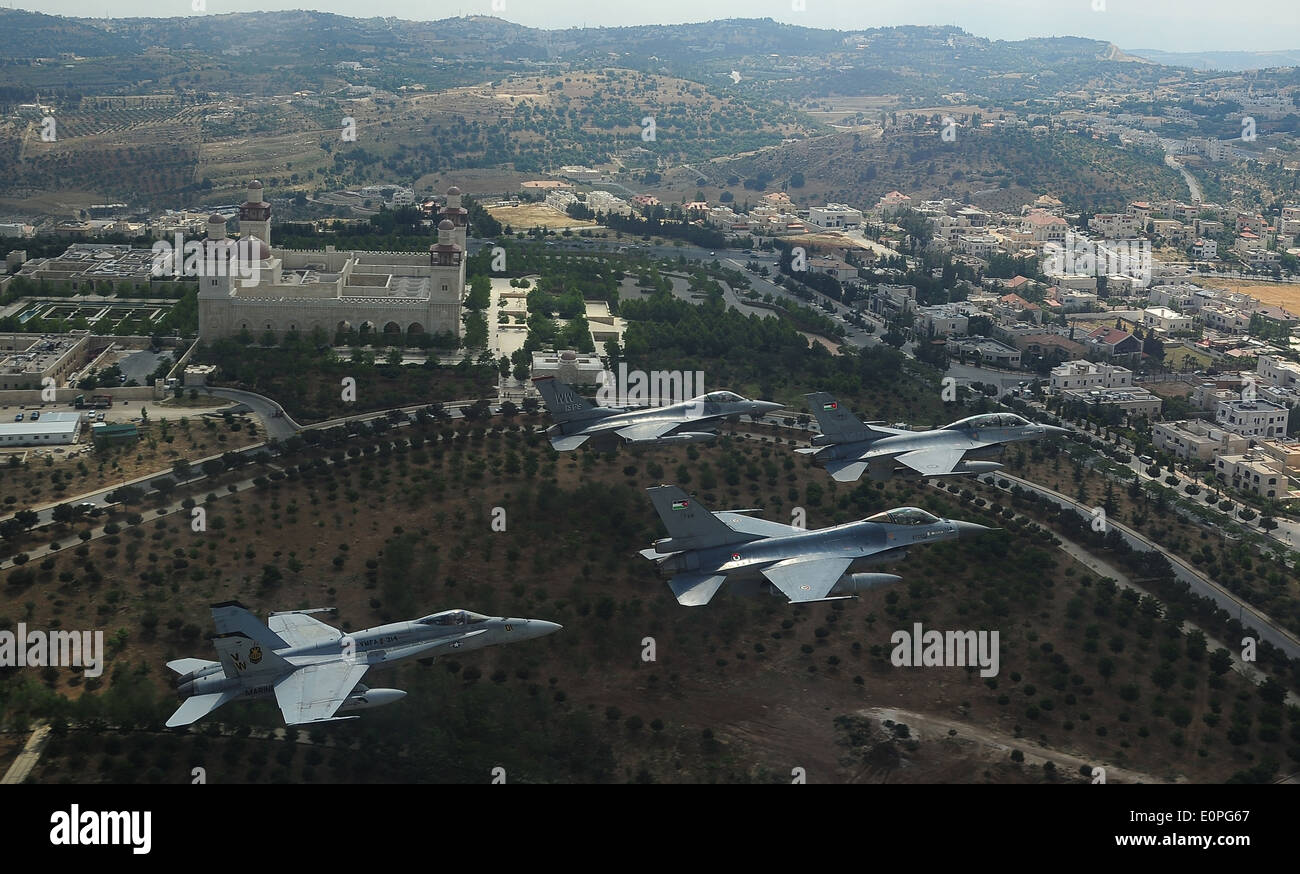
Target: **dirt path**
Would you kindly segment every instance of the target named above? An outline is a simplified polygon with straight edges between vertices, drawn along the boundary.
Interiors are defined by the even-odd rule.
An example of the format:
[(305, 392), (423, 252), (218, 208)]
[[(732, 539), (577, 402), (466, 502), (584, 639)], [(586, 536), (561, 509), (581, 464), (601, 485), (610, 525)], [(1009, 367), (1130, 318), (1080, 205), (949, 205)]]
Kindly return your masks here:
[(989, 729), (913, 711), (886, 707), (869, 707), (857, 713), (876, 720), (887, 720), (906, 724), (912, 737), (922, 742), (957, 740), (974, 741), (980, 748), (977, 754), (992, 764), (1005, 762), (1011, 751), (1016, 748), (1023, 751), (1025, 764), (1041, 764), (1050, 760), (1062, 771), (1078, 776), (1080, 766), (1101, 764), (1105, 769), (1107, 782), (1132, 783), (1169, 783), (1166, 779), (1078, 756), (1045, 746), (1028, 738), (1016, 738)]

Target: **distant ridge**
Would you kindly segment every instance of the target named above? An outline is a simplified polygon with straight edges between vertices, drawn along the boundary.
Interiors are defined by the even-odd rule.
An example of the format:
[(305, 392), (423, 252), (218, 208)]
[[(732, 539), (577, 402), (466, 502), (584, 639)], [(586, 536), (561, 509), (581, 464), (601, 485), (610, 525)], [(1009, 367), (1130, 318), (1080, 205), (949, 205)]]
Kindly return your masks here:
[(1198, 70), (1216, 70), (1236, 72), (1271, 68), (1300, 66), (1300, 49), (1260, 52), (1250, 51), (1171, 52), (1151, 49), (1130, 49), (1125, 52), (1162, 65), (1187, 67)]

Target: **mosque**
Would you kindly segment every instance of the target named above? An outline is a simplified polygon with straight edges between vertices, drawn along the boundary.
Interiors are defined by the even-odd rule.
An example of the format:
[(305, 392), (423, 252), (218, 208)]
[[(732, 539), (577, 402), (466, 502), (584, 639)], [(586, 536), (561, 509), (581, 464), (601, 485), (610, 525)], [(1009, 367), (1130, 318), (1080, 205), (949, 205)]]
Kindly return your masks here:
[(339, 333), (379, 334), (414, 346), (420, 335), (449, 332), (458, 337), (462, 334), (461, 307), (466, 288), (466, 243), (468, 216), (457, 187), (448, 188), (445, 205), (438, 214), (437, 239), (425, 253), (356, 251), (276, 249), (272, 245), (270, 204), (264, 198), (262, 184), (255, 180), (248, 185), (247, 199), (239, 208), (239, 242), (226, 236), (226, 218), (215, 214), (209, 218), (205, 246), (209, 251), (237, 253), (255, 261), (252, 280), (245, 278), (250, 270), (212, 271), (201, 278), (198, 298), (200, 338), (206, 341), (248, 333), (258, 340), (269, 331), (279, 338), (294, 331), (309, 337), (318, 330), (331, 341)]

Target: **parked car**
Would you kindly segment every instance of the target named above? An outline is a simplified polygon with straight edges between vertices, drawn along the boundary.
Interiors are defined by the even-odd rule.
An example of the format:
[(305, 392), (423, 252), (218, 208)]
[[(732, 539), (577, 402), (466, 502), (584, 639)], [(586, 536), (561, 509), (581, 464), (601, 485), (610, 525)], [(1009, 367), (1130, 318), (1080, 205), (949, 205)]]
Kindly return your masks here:
[(22, 422), (24, 419), (24, 414), (20, 412), (20, 413), (16, 414), (14, 421), (17, 422)]

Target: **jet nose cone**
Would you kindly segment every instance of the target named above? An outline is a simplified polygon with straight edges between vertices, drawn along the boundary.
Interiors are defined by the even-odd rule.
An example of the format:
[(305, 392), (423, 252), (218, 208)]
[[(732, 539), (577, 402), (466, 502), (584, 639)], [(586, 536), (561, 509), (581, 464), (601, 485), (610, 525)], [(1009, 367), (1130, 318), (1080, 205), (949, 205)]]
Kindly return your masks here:
[(1055, 426), (1046, 425), (1042, 425), (1043, 432), (1047, 436), (1064, 436), (1071, 433), (1068, 429)]
[(543, 620), (523, 619), (508, 620), (507, 626), (508, 636), (513, 637), (517, 636), (517, 639), (532, 639), (542, 637), (556, 632), (563, 628), (560, 624)]
[(961, 536), (975, 535), (989, 532), (997, 529), (992, 528), (975, 523), (967, 522), (963, 521), (951, 520), (951, 524), (955, 527), (958, 535)]
[(763, 415), (783, 409), (783, 405), (779, 403), (767, 401), (754, 401), (755, 413)]

